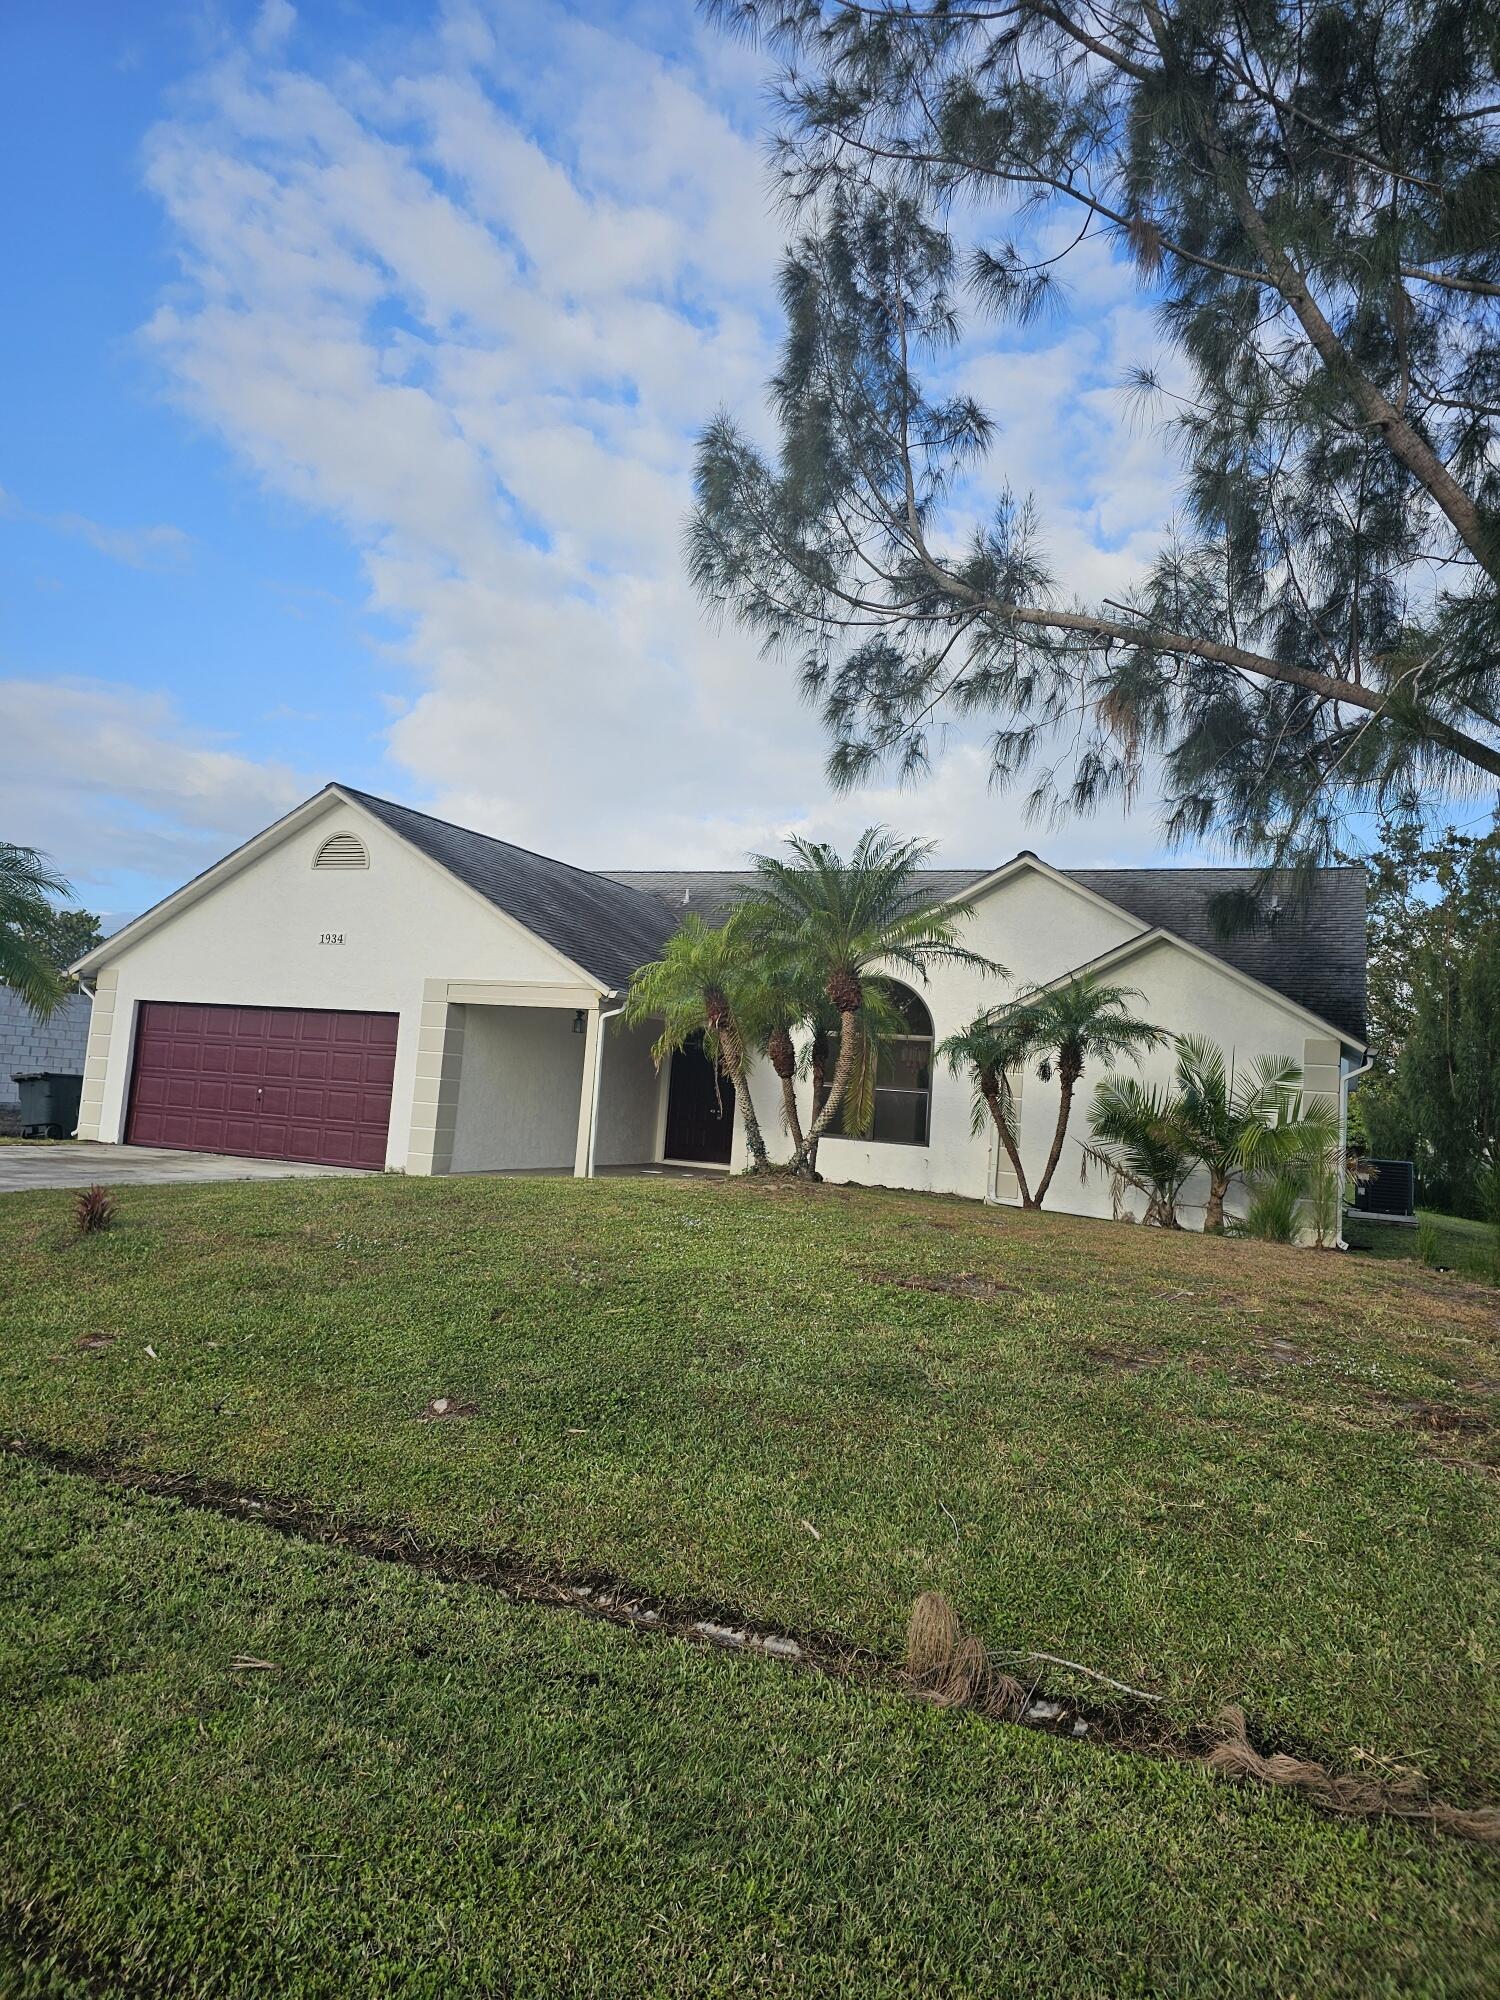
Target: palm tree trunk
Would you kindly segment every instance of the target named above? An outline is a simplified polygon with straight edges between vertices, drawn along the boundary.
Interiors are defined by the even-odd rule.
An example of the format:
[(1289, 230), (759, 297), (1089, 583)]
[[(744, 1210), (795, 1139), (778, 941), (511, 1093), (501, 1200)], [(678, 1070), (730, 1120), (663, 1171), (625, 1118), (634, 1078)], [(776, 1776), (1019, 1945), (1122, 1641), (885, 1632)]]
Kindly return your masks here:
[(1228, 1177), (1211, 1171), (1210, 1186), (1203, 1224), (1204, 1233), (1223, 1234), (1225, 1230), (1225, 1200), (1228, 1184)]
[(751, 1171), (760, 1172), (767, 1170), (769, 1163), (767, 1151), (748, 1085), (737, 1025), (725, 1023), (720, 1030), (720, 1040), (726, 1066), (733, 1084), (745, 1131), (747, 1149), (751, 1157)]
[[(827, 1100), (827, 1039), (821, 1033), (815, 1032), (812, 1045), (810, 1073), (811, 1087), (810, 1116), (815, 1122)], [(807, 1169), (816, 1178), (818, 1146), (816, 1137), (812, 1137), (807, 1150)]]
[(856, 1034), (856, 1015), (852, 1011), (842, 1014), (838, 1052), (827, 1098), (814, 1117), (793, 1159), (794, 1170), (804, 1174), (810, 1172), (809, 1155), (841, 1104), (852, 1072)]
[(1001, 1107), (998, 1083), (989, 1088), (982, 1082), (980, 1087), (1015, 1177), (1023, 1208), (1031, 1209), (1035, 1205), (1028, 1184), (1016, 1141), (1010, 1129)]
[(1059, 1063), (1060, 1098), (1059, 1111), (1050, 1152), (1043, 1173), (1035, 1191), (1034, 1205), (1038, 1210), (1042, 1207), (1060, 1158), (1069, 1121), (1075, 1087), (1082, 1069), (1070, 1063)]
[(769, 1039), (767, 1052), (780, 1081), (785, 1122), (793, 1143), (794, 1153), (802, 1147), (803, 1135), (795, 1088), (795, 1049), (789, 1032), (783, 1028), (777, 1028)]
[(783, 1109), (788, 1130), (793, 1142), (794, 1152), (802, 1147), (803, 1137), (798, 1106), (796, 1101), (795, 1080), (790, 1077), (782, 1077), (781, 1082)]

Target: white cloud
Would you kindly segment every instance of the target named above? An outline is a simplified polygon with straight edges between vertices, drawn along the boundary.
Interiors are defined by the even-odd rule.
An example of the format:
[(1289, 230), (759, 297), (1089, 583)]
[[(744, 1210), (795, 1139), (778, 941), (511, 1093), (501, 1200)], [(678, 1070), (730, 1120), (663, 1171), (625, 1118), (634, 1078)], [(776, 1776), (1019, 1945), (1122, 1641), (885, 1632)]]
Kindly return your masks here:
[(123, 877), (144, 875), (170, 885), (196, 873), (318, 787), (283, 765), (256, 761), (189, 728), (167, 699), (92, 681), (42, 681), (16, 678), (0, 680), (0, 739), (7, 745), (6, 831), (54, 857), (71, 879), (76, 896), (88, 903)]
[[(244, 45), (218, 54), (149, 139), (147, 177), (179, 251), (182, 279), (166, 293), (146, 337), (183, 404), (266, 489), (337, 521), (359, 550), (371, 609), (402, 635), (407, 694), (392, 705), (390, 789), (427, 798), (443, 812), (587, 863), (729, 862), (791, 827), (846, 838), (867, 818), (939, 835), (951, 860), (982, 863), (1034, 843), (1063, 859), (1144, 851), (1143, 826), (1028, 832), (1016, 800), (989, 793), (981, 750), (956, 736), (925, 785), (830, 799), (822, 773), (825, 746), (788, 668), (703, 619), (685, 579), (681, 547), (694, 432), (721, 404), (755, 422), (775, 362), (775, 273), (783, 237), (765, 197), (760, 59), (695, 24), (669, 54), (651, 46), (653, 9), (615, 11), (607, 28), (551, 6), (463, 0), (443, 9), (433, 32), (325, 70), (299, 66), (286, 0), (266, 0)], [(1080, 268), (1089, 323), (1061, 330), (1052, 345), (980, 353), (968, 367), (1005, 426), (997, 462), (1017, 485), (1036, 487), (1065, 591), (1118, 587), (1150, 548), (1168, 501), (1160, 451), (1128, 432), (1106, 394), (1126, 317), (1136, 312), (1128, 276), (1101, 254)], [(230, 755), (247, 808), (255, 787), (247, 762), (230, 754), (192, 746), (165, 715), (170, 774), (200, 755)], [(279, 802), (293, 781), (283, 772), (264, 780)], [(184, 823), (169, 791), (161, 795), (168, 824)]]

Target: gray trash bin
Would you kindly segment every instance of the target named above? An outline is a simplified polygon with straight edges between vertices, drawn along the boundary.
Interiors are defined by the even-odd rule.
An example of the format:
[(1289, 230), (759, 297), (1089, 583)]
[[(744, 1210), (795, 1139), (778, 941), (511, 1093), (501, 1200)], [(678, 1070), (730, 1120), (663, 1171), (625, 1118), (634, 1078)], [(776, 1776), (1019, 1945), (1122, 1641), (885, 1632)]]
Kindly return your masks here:
[(12, 1080), (20, 1086), (20, 1125), (23, 1138), (71, 1138), (77, 1127), (83, 1079), (81, 1075), (49, 1072), (12, 1073)]

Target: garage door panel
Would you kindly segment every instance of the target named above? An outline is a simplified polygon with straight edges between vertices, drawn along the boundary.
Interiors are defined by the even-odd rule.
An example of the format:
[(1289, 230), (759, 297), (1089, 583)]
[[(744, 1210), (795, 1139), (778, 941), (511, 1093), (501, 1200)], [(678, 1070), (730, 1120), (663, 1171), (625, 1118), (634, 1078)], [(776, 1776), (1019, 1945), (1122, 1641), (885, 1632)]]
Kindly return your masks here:
[(398, 1017), (319, 1010), (269, 1009), (145, 1001), (139, 1010), (135, 1065), (126, 1134), (127, 1142), (377, 1168), (385, 1162)]

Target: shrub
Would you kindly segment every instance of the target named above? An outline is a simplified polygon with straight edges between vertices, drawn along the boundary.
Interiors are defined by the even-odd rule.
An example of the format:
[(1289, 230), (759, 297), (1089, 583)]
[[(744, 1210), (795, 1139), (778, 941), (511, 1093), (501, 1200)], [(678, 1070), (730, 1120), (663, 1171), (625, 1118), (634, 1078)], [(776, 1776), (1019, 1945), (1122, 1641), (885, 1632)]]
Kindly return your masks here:
[(110, 1229), (116, 1218), (116, 1204), (114, 1196), (104, 1187), (98, 1184), (79, 1190), (75, 1200), (75, 1227), (79, 1234), (97, 1233)]
[(1288, 1243), (1297, 1241), (1301, 1220), (1301, 1179), (1294, 1171), (1282, 1170), (1264, 1179), (1255, 1188), (1244, 1219), (1244, 1234), (1261, 1240)]

